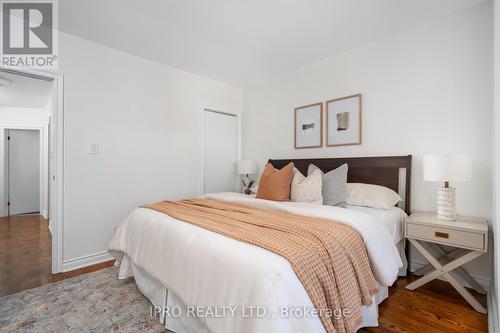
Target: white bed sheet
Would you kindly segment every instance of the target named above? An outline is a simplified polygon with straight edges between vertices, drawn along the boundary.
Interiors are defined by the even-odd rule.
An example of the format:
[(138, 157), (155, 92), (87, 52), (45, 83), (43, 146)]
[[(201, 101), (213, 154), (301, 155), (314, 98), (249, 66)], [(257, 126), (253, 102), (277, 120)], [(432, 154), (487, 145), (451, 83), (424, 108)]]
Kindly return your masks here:
[[(204, 318), (200, 319), (211, 333), (242, 332), (324, 332), (324, 328), (319, 318), (303, 318), (295, 320), (280, 317), (278, 311), (282, 305), (308, 307), (313, 306), (305, 290), (293, 271), (288, 261), (270, 251), (226, 237), (175, 219), (165, 214), (148, 209), (140, 208), (134, 211), (118, 229), (109, 246), (109, 250), (118, 260), (127, 257), (151, 277), (170, 290), (186, 304), (196, 305), (201, 304), (235, 305), (241, 307), (258, 304), (267, 307), (268, 313), (278, 315), (271, 320), (261, 319), (257, 320), (235, 316), (228, 318)], [(258, 199), (235, 193), (224, 193), (208, 196), (216, 199), (286, 211), (297, 214), (328, 218), (351, 226), (359, 232), (364, 239), (373, 272), (380, 285), (384, 287), (391, 285), (395, 280), (402, 263), (390, 233), (383, 223), (369, 215), (352, 210), (335, 207), (291, 202), (281, 203)]]
[(347, 205), (346, 209), (354, 210), (371, 216), (378, 220), (382, 224), (387, 228), (392, 237), (395, 244), (399, 243), (404, 237), (404, 225), (407, 215), (401, 208), (396, 207), (386, 210), (367, 207)]
[(407, 276), (407, 266), (408, 264), (405, 252), (404, 224), (407, 217), (407, 215), (400, 207), (393, 207), (389, 210), (377, 209), (368, 207), (347, 205), (346, 209), (354, 210), (358, 212), (370, 215), (386, 228), (392, 236), (400, 257), (403, 264), (399, 271), (398, 276)]

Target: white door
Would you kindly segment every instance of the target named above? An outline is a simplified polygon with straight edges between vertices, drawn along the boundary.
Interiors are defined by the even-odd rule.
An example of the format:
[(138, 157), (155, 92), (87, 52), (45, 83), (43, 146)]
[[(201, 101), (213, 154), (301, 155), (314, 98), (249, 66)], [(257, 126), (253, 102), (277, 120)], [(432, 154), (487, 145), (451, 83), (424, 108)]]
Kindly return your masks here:
[(36, 213), (40, 211), (40, 136), (38, 130), (18, 130), (10, 129), (8, 135), (8, 165), (9, 215), (14, 215), (30, 213)]
[(203, 193), (233, 192), (237, 191), (237, 177), (236, 173), (237, 151), (237, 116), (205, 110), (204, 139), (204, 182)]

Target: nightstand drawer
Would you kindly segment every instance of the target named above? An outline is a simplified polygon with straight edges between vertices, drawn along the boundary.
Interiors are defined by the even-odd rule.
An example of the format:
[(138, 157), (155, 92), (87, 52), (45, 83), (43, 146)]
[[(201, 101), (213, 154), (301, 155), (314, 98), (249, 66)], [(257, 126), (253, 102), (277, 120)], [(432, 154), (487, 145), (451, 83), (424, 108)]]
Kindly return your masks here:
[(427, 240), (431, 242), (445, 244), (484, 251), (484, 234), (467, 232), (426, 226), (415, 224), (407, 224), (407, 237), (411, 238), (415, 238), (423, 240)]

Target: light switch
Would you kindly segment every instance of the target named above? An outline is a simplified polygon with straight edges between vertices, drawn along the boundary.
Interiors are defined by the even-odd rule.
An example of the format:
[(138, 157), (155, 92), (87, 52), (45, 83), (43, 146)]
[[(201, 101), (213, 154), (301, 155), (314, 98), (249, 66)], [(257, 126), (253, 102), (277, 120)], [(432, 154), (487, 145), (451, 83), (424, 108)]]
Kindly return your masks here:
[(96, 143), (92, 143), (90, 144), (89, 153), (92, 154), (99, 154), (99, 145)]

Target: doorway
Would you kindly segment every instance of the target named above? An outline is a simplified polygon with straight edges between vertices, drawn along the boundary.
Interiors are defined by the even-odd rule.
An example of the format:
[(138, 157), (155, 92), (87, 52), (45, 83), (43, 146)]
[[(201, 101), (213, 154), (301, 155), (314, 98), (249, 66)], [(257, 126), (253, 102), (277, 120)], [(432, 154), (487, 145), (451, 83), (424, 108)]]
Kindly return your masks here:
[[(0, 75), (8, 84), (2, 86), (2, 96), (7, 98), (2, 100), (1, 107), (15, 99), (28, 103), (37, 103), (39, 96), (31, 89), (43, 83), (48, 87), (49, 101), (46, 105), (47, 114), (43, 114), (43, 119), (37, 118), (31, 111), (35, 106), (25, 105), (22, 111), (17, 113), (18, 118), (0, 117), (0, 156), (5, 160), (0, 165), (0, 216), (9, 215), (10, 222), (0, 226), (0, 230), (4, 235), (4, 240), (9, 240), (9, 236), (4, 233), (19, 227), (18, 221), (25, 221), (31, 223), (29, 228), (38, 228), (42, 231), (39, 235), (48, 241), (47, 245), (43, 244), (43, 252), (48, 251), (47, 259), (49, 275), (62, 272), (63, 262), (63, 233), (63, 103), (63, 78), (61, 74), (35, 70), (13, 69), (0, 67)], [(16, 144), (13, 140), (21, 134), (22, 145), (28, 142), (27, 133), (31, 134), (33, 141), (38, 136), (39, 147), (38, 154), (43, 157), (37, 161), (45, 166), (38, 169), (38, 174), (30, 166), (31, 176), (20, 176), (16, 172), (24, 172), (18, 168), (17, 159), (29, 159), (27, 150), (23, 149), (24, 157), (10, 155), (8, 165), (5, 157), (7, 146), (14, 155), (16, 151)], [(33, 191), (29, 205), (20, 207), (17, 203), (19, 198), (26, 198), (25, 192), (18, 190), (29, 184), (33, 185), (38, 177), (38, 191)], [(21, 88), (15, 85), (20, 81), (30, 81), (27, 85)], [(29, 155), (33, 166), (35, 151), (34, 149)], [(24, 124), (28, 118), (35, 122), (28, 125)], [(38, 192), (38, 208), (33, 204), (35, 200)], [(11, 143), (6, 143), (8, 136), (11, 136)], [(32, 233), (31, 231), (17, 234), (17, 235)], [(38, 212), (38, 216), (29, 214)], [(24, 185), (20, 185), (21, 181), (25, 181)], [(5, 206), (10, 202), (10, 207)], [(0, 246), (0, 250), (6, 248)], [(39, 250), (33, 250), (35, 254)]]
[(0, 266), (4, 275), (0, 282), (0, 295), (5, 295), (49, 283), (52, 276), (52, 242), (47, 211), (49, 178), (47, 171), (49, 167), (48, 126), (51, 109), (52, 81), (11, 73), (0, 72), (0, 76), (4, 83), (1, 88), (2, 99), (0, 105), (0, 238)]
[(44, 160), (41, 148), (40, 131), (32, 129), (6, 129), (5, 134), (7, 138), (6, 143), (5, 155), (7, 194), (7, 202), (8, 216), (28, 214), (35, 214), (39, 215), (43, 212), (43, 207), (44, 198), (48, 196), (42, 185), (43, 165)]

